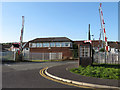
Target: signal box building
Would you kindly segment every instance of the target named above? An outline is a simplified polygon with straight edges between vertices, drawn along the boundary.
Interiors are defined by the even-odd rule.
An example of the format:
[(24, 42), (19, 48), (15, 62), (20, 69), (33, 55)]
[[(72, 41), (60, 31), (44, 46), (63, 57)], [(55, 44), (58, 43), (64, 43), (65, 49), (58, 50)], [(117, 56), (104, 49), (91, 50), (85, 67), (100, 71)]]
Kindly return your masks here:
[(73, 53), (72, 49), (72, 45), (73, 41), (68, 38), (64, 37), (52, 37), (48, 38), (37, 38), (28, 42), (25, 47), (27, 48), (24, 48), (24, 51), (28, 52), (29, 51), (31, 53), (62, 53), (62, 59), (72, 59), (73, 54), (72, 51)]

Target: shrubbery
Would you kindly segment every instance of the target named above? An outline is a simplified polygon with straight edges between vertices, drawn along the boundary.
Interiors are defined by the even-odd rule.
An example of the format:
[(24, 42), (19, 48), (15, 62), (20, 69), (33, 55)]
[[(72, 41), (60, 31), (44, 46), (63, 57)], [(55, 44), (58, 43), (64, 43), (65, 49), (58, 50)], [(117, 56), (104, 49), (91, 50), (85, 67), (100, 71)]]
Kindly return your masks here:
[(96, 67), (90, 66), (84, 67), (80, 66), (79, 68), (74, 68), (70, 70), (71, 72), (86, 76), (90, 76), (99, 78), (108, 79), (117, 79), (118, 81), (119, 77), (119, 73), (117, 68), (110, 68), (100, 67), (94, 66)]
[(103, 52), (105, 52), (105, 50), (106, 49), (102, 48), (98, 51)]

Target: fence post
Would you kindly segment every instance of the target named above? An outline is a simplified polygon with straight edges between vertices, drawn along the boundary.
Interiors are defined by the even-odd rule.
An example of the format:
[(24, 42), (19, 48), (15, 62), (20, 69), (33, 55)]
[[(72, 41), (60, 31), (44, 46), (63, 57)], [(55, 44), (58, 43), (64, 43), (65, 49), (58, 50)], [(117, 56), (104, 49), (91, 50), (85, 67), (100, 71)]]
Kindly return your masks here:
[(79, 66), (81, 62), (80, 61), (80, 45), (78, 43), (78, 66)]
[(105, 52), (105, 65), (106, 63), (106, 50)]
[(51, 53), (47, 53), (49, 54), (49, 58), (47, 58), (51, 60), (51, 55), (52, 57)]
[(16, 52), (14, 50), (14, 62), (16, 59)]
[(99, 63), (99, 55), (100, 53), (98, 51), (97, 59), (97, 63)]
[(120, 64), (119, 61), (119, 57), (120, 59), (119, 55), (119, 51), (118, 54), (118, 63), (116, 64)]
[(43, 60), (45, 60), (45, 53), (43, 53)]
[(113, 55), (112, 53), (112, 64), (114, 62)]

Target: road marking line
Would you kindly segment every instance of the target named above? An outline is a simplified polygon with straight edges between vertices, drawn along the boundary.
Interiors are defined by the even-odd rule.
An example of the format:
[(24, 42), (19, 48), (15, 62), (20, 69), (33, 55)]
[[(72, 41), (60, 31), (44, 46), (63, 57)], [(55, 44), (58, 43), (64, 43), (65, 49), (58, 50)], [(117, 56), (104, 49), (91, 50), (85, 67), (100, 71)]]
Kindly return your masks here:
[(83, 88), (88, 88), (93, 89), (95, 88), (83, 86), (77, 85), (71, 83), (65, 82), (55, 79), (52, 78), (47, 76), (44, 74), (44, 69), (45, 71), (48, 67), (41, 69), (39, 73), (40, 75), (47, 79), (60, 83), (67, 85), (78, 87)]
[(12, 65), (6, 64), (3, 65), (7, 66), (11, 66)]

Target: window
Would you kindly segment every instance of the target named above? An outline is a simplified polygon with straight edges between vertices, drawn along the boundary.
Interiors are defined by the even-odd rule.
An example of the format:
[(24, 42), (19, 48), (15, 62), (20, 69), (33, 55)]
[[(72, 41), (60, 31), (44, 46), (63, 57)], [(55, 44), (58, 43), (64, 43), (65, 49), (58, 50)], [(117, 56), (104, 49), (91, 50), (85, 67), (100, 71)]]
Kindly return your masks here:
[(32, 47), (36, 47), (36, 43), (32, 43)]
[(39, 43), (35, 44), (38, 46), (36, 47), (39, 47)]
[(50, 42), (50, 47), (55, 47), (55, 43), (53, 41), (51, 44)]
[(69, 47), (70, 45), (70, 43), (66, 42), (65, 45), (65, 47)]
[(43, 43), (43, 47), (49, 47), (49, 43)]
[(71, 41), (70, 43), (70, 47), (73, 47)]
[(32, 47), (32, 45), (33, 44), (29, 43), (29, 47)]
[(61, 47), (61, 43), (57, 42), (56, 45), (56, 47)]
[(63, 47), (72, 47), (72, 43), (70, 42), (62, 42), (61, 45)]
[(80, 46), (80, 57), (91, 57), (89, 56), (90, 50), (91, 49), (87, 46)]
[(62, 47), (65, 47), (65, 43), (63, 41), (61, 44)]
[(84, 47), (82, 46), (80, 46), (80, 57), (84, 57)]
[(39, 43), (39, 47), (42, 47), (42, 43)]

